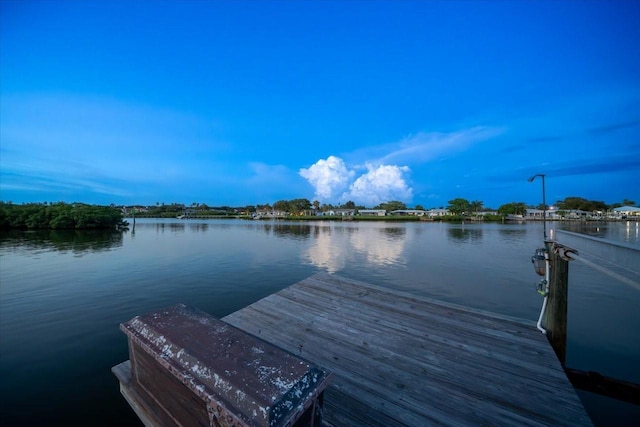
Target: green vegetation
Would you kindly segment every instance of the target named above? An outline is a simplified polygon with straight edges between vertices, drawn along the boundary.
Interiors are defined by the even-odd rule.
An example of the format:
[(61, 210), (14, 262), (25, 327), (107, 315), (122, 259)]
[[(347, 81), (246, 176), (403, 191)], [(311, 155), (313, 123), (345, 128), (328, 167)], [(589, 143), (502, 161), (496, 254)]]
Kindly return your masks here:
[[(354, 219), (360, 221), (417, 221), (421, 217), (404, 215), (368, 216), (358, 215), (357, 211), (365, 209), (383, 209), (388, 211), (411, 209), (402, 201), (390, 201), (379, 204), (372, 208), (356, 205), (352, 200), (338, 205), (327, 203), (321, 204), (318, 200), (310, 201), (304, 197), (290, 200), (279, 200), (271, 204), (261, 204), (238, 207), (221, 206), (217, 207), (211, 207), (205, 204), (195, 203), (188, 205), (174, 203), (167, 205), (158, 203), (154, 206), (145, 207), (143, 212), (138, 211), (135, 217), (174, 218), (183, 215), (192, 218), (253, 218), (256, 214), (260, 218), (273, 219), (272, 213), (276, 211), (278, 219), (297, 220), (331, 220)], [(503, 221), (507, 215), (525, 215), (526, 209), (535, 207), (522, 202), (512, 202), (501, 205), (497, 210), (486, 208), (483, 201), (477, 200), (470, 201), (463, 198), (456, 198), (449, 201), (447, 207), (448, 215), (432, 217), (428, 220), (456, 222), (468, 220), (477, 221)], [(555, 202), (557, 207), (564, 210), (579, 209), (587, 211), (602, 210), (603, 202), (590, 201), (576, 197), (569, 197), (562, 201)], [(356, 210), (356, 217), (346, 218), (339, 214), (329, 216), (330, 212), (340, 209)], [(609, 209), (624, 205), (635, 205), (634, 201), (626, 199), (622, 202), (605, 207)], [(421, 205), (416, 205), (414, 209), (427, 211), (434, 208), (425, 208)], [(542, 209), (543, 205), (538, 205), (537, 209)], [(441, 205), (439, 209), (445, 208)]]
[(166, 205), (163, 203), (156, 203), (156, 206), (149, 206), (146, 212), (135, 210), (135, 216), (141, 218), (141, 217), (164, 218), (174, 218), (184, 213), (185, 208), (185, 204), (180, 204), (174, 203)]
[(106, 251), (112, 248), (122, 246), (123, 242), (123, 233), (110, 229), (35, 229), (27, 231), (19, 229), (11, 229), (2, 231), (2, 238), (12, 240), (16, 239), (20, 241), (20, 245), (30, 249), (36, 250), (49, 249), (62, 252), (72, 252), (76, 256), (80, 256), (86, 253), (94, 253)]
[(628, 199), (623, 199), (623, 201), (621, 202), (615, 203), (611, 205), (608, 206), (609, 209), (613, 209), (618, 207), (627, 206), (636, 206), (636, 202), (632, 200)]
[(10, 203), (0, 202), (0, 228), (7, 229), (13, 228), (24, 229), (107, 229), (122, 225), (122, 214), (118, 208), (110, 206), (101, 206), (78, 203), (67, 204), (62, 202), (56, 203), (31, 203), (18, 205)]
[(311, 202), (307, 199), (294, 199), (289, 201), (285, 200), (276, 201), (273, 205), (273, 209), (279, 211), (288, 212), (294, 215), (301, 215), (308, 214), (312, 206)]
[(471, 212), (471, 205), (469, 201), (465, 199), (461, 198), (457, 198), (449, 201), (449, 204), (447, 208), (452, 214), (458, 216), (462, 216)]
[(528, 208), (526, 204), (522, 202), (512, 202), (500, 206), (497, 213), (503, 216), (510, 215), (523, 215), (526, 213), (526, 209)]
[(190, 205), (175, 203), (167, 204), (158, 202), (155, 206), (138, 206), (134, 207), (130, 206), (125, 207), (126, 211), (126, 215), (132, 215), (131, 212), (135, 211), (135, 218), (175, 218), (182, 215), (187, 215), (192, 218), (210, 218), (215, 217), (224, 218), (232, 216), (235, 217), (239, 215), (247, 215), (255, 211), (255, 206), (250, 206), (243, 208), (235, 208), (227, 206), (211, 207), (203, 203), (193, 203)]
[(390, 201), (385, 203), (381, 203), (375, 207), (373, 208), (376, 209), (383, 209), (389, 212), (396, 210), (406, 210), (407, 208), (406, 204), (400, 201)]
[(600, 201), (590, 201), (583, 198), (577, 197), (568, 197), (563, 200), (556, 203), (559, 210), (580, 210), (592, 212), (593, 211), (605, 211), (609, 208), (604, 202)]

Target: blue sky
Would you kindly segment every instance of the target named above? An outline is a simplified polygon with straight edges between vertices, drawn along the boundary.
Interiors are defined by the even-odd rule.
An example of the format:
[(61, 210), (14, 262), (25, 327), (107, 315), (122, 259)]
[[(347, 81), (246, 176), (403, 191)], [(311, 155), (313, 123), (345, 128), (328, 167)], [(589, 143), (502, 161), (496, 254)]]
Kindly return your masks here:
[(456, 197), (483, 201), (488, 208), (515, 201), (541, 203), (541, 182), (527, 183), (532, 174), (545, 173), (548, 203), (572, 196), (614, 203), (628, 198), (640, 203), (640, 4), (636, 1), (314, 1), (54, 1), (0, 0), (0, 199), (8, 202), (75, 201), (104, 204), (200, 203), (240, 206), (301, 197), (335, 204), (350, 200), (369, 207), (388, 200), (402, 200), (410, 206), (439, 207)]

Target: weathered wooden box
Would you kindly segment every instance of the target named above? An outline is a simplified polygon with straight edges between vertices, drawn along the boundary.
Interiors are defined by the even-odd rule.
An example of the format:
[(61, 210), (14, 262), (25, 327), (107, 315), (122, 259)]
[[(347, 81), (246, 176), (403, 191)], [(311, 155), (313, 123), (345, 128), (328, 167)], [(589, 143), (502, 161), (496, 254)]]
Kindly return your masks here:
[(124, 381), (120, 375), (121, 390), (146, 425), (220, 426), (320, 426), (323, 392), (331, 377), (331, 373), (196, 309), (179, 304), (156, 312), (136, 317), (120, 326), (129, 339), (130, 381)]

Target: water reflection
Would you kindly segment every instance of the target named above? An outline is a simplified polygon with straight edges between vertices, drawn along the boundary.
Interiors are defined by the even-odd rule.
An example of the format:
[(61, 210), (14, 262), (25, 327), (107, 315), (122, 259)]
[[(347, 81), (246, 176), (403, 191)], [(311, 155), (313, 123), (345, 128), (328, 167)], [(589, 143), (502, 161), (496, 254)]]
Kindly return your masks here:
[(556, 228), (577, 233), (589, 235), (589, 236), (627, 243), (636, 246), (640, 246), (640, 222), (634, 221), (627, 221), (623, 223), (609, 222), (564, 222), (557, 224)]
[(315, 266), (325, 269), (330, 272), (335, 272), (344, 268), (346, 264), (346, 260), (350, 246), (347, 239), (339, 238), (335, 235), (343, 234), (340, 229), (333, 230), (333, 227), (317, 227), (315, 230), (315, 240), (308, 248), (306, 252), (307, 259)]
[(157, 233), (162, 234), (167, 231), (175, 233), (180, 233), (180, 234), (184, 233), (185, 229), (185, 223), (174, 223), (170, 222), (168, 223), (160, 223), (150, 224), (138, 223), (137, 226), (139, 228), (154, 227)]
[(480, 243), (483, 233), (481, 228), (469, 228), (462, 226), (464, 227), (452, 227), (448, 229), (449, 240), (455, 243), (461, 244), (466, 243)]
[(327, 226), (315, 226), (313, 230), (314, 242), (307, 248), (306, 257), (313, 265), (333, 273), (344, 269), (349, 263), (368, 263), (380, 266), (406, 264), (403, 254), (407, 241), (407, 229), (403, 227), (349, 227), (331, 225)]
[(305, 239), (309, 238), (311, 233), (311, 226), (306, 224), (275, 224), (272, 228), (274, 235), (280, 237), (298, 239), (300, 238)]
[(630, 243), (634, 243), (634, 241), (637, 245), (640, 241), (640, 222), (635, 222), (627, 221), (626, 226), (623, 233), (623, 241)]
[(229, 228), (230, 224), (216, 223), (212, 223), (201, 221), (181, 220), (177, 220), (173, 222), (168, 221), (151, 223), (138, 221), (133, 231), (135, 231), (136, 226), (139, 229), (150, 228), (155, 229), (156, 233), (161, 234), (167, 232), (177, 234), (183, 234), (188, 231), (194, 233), (204, 233), (208, 232), (210, 228), (214, 227), (219, 228)]
[(205, 223), (194, 223), (189, 226), (190, 231), (201, 232), (205, 232), (208, 230), (209, 226), (209, 224)]
[[(108, 414), (103, 425), (138, 425), (139, 421), (114, 386), (110, 367), (127, 359), (126, 341), (116, 325), (136, 315), (180, 302), (196, 306), (220, 317), (315, 273), (319, 269), (403, 291), (536, 321), (542, 303), (532, 284), (540, 279), (531, 268), (530, 257), (543, 240), (542, 223), (508, 224), (371, 223), (348, 223), (217, 220), (137, 220), (135, 240), (132, 228), (128, 233), (59, 231), (0, 233), (0, 336), (2, 340), (0, 366), (0, 413), (5, 425), (37, 425), (44, 419), (54, 419), (59, 425), (95, 425), (95, 413)], [(570, 266), (568, 365), (639, 383), (637, 332), (640, 328), (637, 291), (577, 262)], [(615, 223), (590, 230), (610, 238), (638, 242), (637, 224)], [(622, 412), (614, 407), (602, 411), (602, 417), (638, 419), (637, 412)], [(77, 259), (72, 250), (88, 254)], [(28, 402), (39, 402), (25, 411)], [(96, 257), (85, 251), (99, 251)]]
[(125, 231), (105, 230), (38, 230), (32, 231), (13, 230), (0, 233), (0, 247), (3, 251), (23, 251), (35, 254), (51, 251), (70, 252), (77, 256), (87, 253), (107, 251), (115, 247), (121, 247)]
[(386, 235), (394, 237), (407, 235), (406, 234), (407, 232), (406, 228), (402, 227), (388, 227), (390, 228), (386, 228), (380, 229), (381, 233), (382, 233)]
[[(516, 238), (523, 237), (527, 234), (527, 229), (523, 228), (501, 228), (498, 230), (500, 235), (506, 238), (511, 239)], [(541, 232), (541, 239), (543, 239), (544, 238)]]

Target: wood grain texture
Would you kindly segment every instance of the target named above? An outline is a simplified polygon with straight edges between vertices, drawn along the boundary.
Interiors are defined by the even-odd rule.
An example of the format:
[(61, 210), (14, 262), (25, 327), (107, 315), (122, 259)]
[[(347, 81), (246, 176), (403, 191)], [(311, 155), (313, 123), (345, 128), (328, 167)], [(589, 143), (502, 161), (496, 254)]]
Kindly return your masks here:
[(331, 377), (330, 372), (308, 363), (297, 356), (215, 318), (195, 308), (176, 303), (176, 305), (135, 317), (120, 326), (128, 337), (132, 379), (127, 384), (149, 405), (158, 407), (153, 412), (163, 425), (208, 426), (245, 426), (284, 427), (292, 424), (308, 412), (307, 425), (313, 422), (316, 403)]
[(534, 323), (419, 297), (328, 274), (320, 273), (259, 301), (222, 319), (227, 322), (334, 372), (335, 376), (325, 395), (324, 419), (327, 425), (342, 426), (513, 425), (537, 426), (550, 425), (592, 425), (590, 420), (545, 337), (536, 330)]
[(123, 396), (145, 427), (155, 427), (165, 425), (162, 418), (164, 411), (153, 401), (148, 402), (133, 388), (131, 383), (132, 377), (132, 369), (131, 362), (128, 360), (113, 367), (112, 371), (119, 381), (120, 385), (120, 391)]
[(555, 243), (547, 242), (547, 249), (550, 259), (550, 275), (549, 292), (547, 306), (543, 319), (543, 325), (547, 331), (548, 339), (560, 362), (564, 364), (566, 360), (566, 347), (567, 331), (568, 309), (568, 291), (569, 269), (569, 261), (562, 258), (554, 249)]

